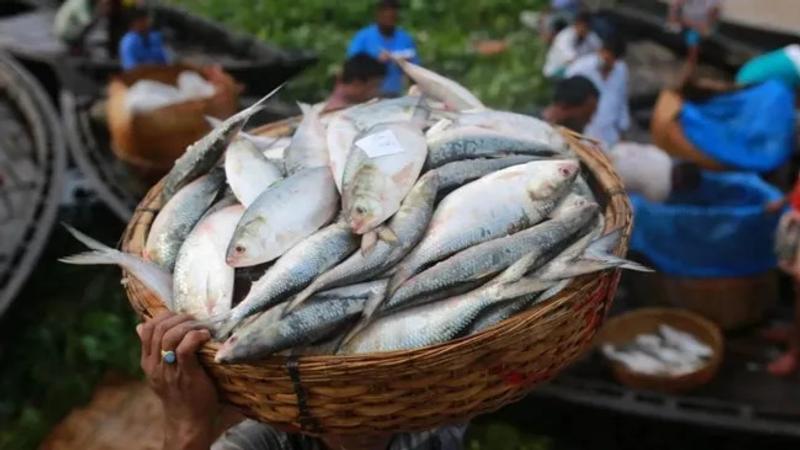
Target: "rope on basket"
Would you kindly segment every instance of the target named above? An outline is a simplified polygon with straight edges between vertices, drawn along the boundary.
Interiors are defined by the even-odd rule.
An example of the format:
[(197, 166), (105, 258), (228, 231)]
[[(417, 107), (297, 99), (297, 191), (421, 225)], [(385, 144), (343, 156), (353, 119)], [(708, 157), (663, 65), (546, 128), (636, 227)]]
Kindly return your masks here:
[(288, 357), (286, 365), (297, 399), (299, 417), (298, 419), (302, 431), (313, 433), (317, 433), (321, 431), (318, 423), (311, 413), (308, 407), (308, 401), (306, 392), (301, 381), (298, 360), (297, 356), (293, 355)]

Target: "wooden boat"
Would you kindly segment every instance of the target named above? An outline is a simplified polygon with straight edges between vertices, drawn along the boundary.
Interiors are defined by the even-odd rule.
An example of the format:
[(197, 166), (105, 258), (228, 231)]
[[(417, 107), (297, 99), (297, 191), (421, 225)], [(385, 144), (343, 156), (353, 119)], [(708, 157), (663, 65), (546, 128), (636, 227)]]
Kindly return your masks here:
[(67, 158), (59, 118), (46, 92), (35, 78), (11, 56), (0, 52), (0, 146), (0, 233), (0, 316), (6, 310), (32, 271), (46, 243), (57, 216)]
[[(108, 58), (105, 51), (105, 29), (99, 28), (88, 35), (86, 55), (78, 57), (70, 55), (66, 48), (51, 33), (55, 10), (23, 1), (5, 1), (0, 6), (0, 49), (5, 49), (30, 68), (60, 103), (68, 146), (75, 163), (90, 183), (97, 196), (123, 221), (127, 221), (147, 187), (113, 155), (105, 122), (96, 120), (99, 115), (92, 113), (93, 104), (103, 96), (111, 75), (120, 72), (119, 61)], [(218, 24), (174, 7), (158, 4), (151, 7), (156, 27), (163, 33), (165, 40), (181, 61), (198, 66), (212, 63), (221, 65), (222, 69), (245, 87), (244, 95), (250, 98), (265, 94), (316, 61), (316, 57), (308, 51), (285, 51), (247, 35), (230, 31)]]

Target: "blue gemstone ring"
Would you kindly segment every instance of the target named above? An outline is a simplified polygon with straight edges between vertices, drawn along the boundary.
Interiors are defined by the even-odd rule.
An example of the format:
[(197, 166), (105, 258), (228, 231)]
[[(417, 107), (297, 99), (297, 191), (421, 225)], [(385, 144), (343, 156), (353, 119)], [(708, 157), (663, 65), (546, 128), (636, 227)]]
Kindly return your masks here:
[(162, 350), (161, 352), (161, 356), (163, 361), (164, 362), (171, 365), (175, 363), (177, 359), (174, 351), (166, 351)]

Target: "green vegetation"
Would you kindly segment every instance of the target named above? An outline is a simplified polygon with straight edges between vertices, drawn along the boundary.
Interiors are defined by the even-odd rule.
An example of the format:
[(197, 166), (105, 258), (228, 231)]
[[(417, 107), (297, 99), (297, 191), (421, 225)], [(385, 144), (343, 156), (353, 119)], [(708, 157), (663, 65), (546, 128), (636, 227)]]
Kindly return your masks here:
[[(544, 51), (541, 43), (533, 32), (523, 29), (519, 21), (520, 11), (540, 9), (544, 0), (407, 0), (401, 15), (401, 25), (415, 37), (423, 64), (457, 80), (473, 91), (487, 104), (497, 108), (529, 111), (546, 100), (547, 90), (541, 71)], [(307, 101), (319, 101), (325, 98), (342, 61), (349, 41), (356, 31), (372, 21), (374, 0), (353, 0), (334, 2), (327, 0), (309, 0), (299, 1), (281, 0), (253, 2), (248, 0), (170, 0), (174, 3), (222, 22), (234, 29), (251, 33), (262, 39), (285, 48), (311, 49), (319, 55), (321, 62), (291, 82), (289, 96)], [(504, 53), (484, 57), (473, 50), (473, 44), (485, 39), (507, 39), (510, 45)]]
[(465, 450), (551, 450), (554, 446), (552, 440), (549, 438), (531, 435), (520, 431), (520, 429), (509, 424), (492, 421), (485, 423), (476, 423), (471, 425), (468, 430), (467, 442), (465, 445)]
[[(120, 271), (114, 268), (95, 268), (68, 266), (56, 262), (56, 257), (83, 250), (59, 229), (55, 232), (37, 270), (10, 310), (3, 316), (0, 337), (0, 366), (2, 370), (0, 381), (0, 449), (19, 450), (36, 448), (52, 427), (73, 408), (88, 401), (95, 385), (107, 371), (138, 376), (138, 347), (134, 329), (136, 319), (119, 283)], [(118, 224), (111, 229), (89, 231), (112, 243), (119, 234)]]

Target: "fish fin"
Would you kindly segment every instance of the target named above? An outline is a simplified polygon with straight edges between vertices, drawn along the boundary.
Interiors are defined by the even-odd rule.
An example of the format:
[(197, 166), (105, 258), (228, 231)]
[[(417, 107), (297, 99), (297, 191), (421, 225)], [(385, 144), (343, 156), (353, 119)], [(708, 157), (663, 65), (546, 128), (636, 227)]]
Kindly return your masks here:
[(311, 113), (312, 111), (312, 106), (309, 104), (302, 102), (298, 101), (297, 104), (300, 109), (303, 116), (305, 116)]
[(365, 256), (370, 254), (374, 248), (377, 243), (378, 237), (378, 233), (375, 231), (371, 231), (362, 235), (361, 246), (361, 253)]
[(616, 248), (622, 236), (622, 228), (617, 228), (592, 242), (584, 252), (586, 256), (593, 255), (602, 255), (600, 256), (610, 255)]
[(420, 97), (418, 102), (413, 111), (412, 116), (410, 120), (411, 124), (417, 127), (421, 130), (425, 128), (430, 117), (432, 109), (428, 101), (428, 96), (423, 93)]
[(110, 247), (83, 233), (71, 226), (63, 222), (62, 224), (72, 236), (83, 244), (90, 249), (103, 252), (108, 251), (112, 251), (116, 252), (117, 250)]
[(390, 244), (394, 246), (399, 245), (400, 242), (398, 237), (394, 231), (390, 227), (386, 226), (380, 226), (377, 231), (377, 235), (379, 239)]
[(287, 304), (281, 313), (281, 318), (285, 317), (290, 313), (294, 311), (299, 307), (310, 297), (317, 291), (313, 284), (305, 289), (294, 296), (291, 301), (287, 302)]
[(534, 264), (539, 258), (538, 252), (532, 252), (525, 255), (516, 261), (502, 272), (496, 279), (496, 282), (505, 284), (519, 281), (524, 275), (530, 271)]
[(386, 297), (384, 297), (383, 292), (374, 292), (369, 297), (365, 305), (361, 316), (359, 320), (344, 337), (339, 344), (339, 348), (343, 347), (365, 329), (373, 322), (373, 318), (376, 312), (384, 302)]
[(75, 265), (116, 265), (120, 263), (113, 255), (108, 252), (102, 251), (90, 251), (64, 257), (58, 259), (59, 262)]
[(209, 115), (205, 115), (205, 119), (208, 124), (213, 128), (217, 128), (219, 126), (223, 124), (223, 120), (220, 119)]
[(387, 286), (386, 297), (389, 298), (414, 274), (415, 270), (405, 266), (395, 266), (395, 272), (389, 282)]

